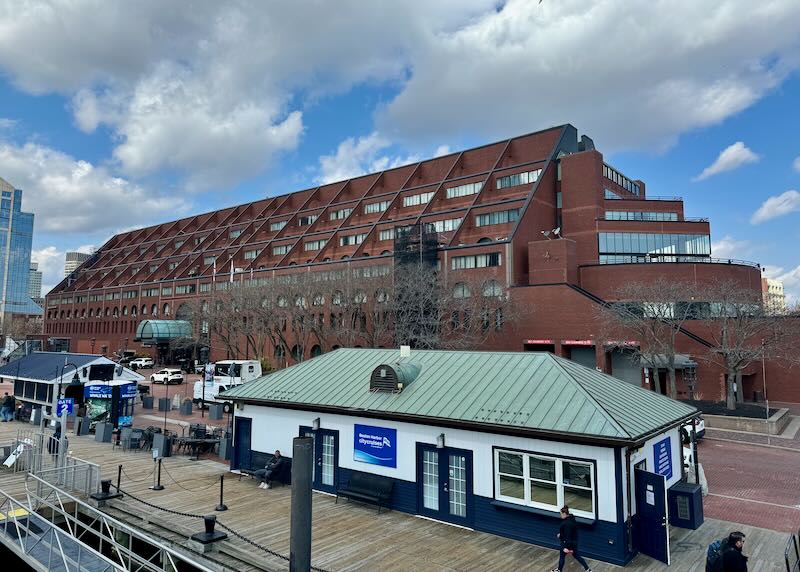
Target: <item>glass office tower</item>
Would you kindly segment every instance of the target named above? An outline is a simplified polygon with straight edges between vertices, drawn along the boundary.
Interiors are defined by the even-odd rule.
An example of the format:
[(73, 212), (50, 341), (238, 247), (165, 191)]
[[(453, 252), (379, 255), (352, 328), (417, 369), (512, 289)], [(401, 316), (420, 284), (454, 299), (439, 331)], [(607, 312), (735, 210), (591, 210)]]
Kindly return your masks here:
[(0, 326), (5, 330), (13, 314), (37, 316), (42, 314), (42, 309), (28, 296), (28, 289), (34, 217), (32, 213), (21, 212), (22, 191), (15, 189), (0, 177), (0, 295)]

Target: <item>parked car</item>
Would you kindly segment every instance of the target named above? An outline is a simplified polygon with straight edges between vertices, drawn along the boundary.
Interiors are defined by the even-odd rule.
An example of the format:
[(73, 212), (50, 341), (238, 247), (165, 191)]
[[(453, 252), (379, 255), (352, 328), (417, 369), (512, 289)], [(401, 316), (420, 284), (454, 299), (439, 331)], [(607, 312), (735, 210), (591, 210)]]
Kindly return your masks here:
[(184, 381), (184, 377), (182, 373), (179, 369), (163, 369), (154, 373), (150, 377), (151, 383), (174, 384), (182, 384)]
[(154, 364), (153, 360), (148, 357), (141, 357), (139, 358), (135, 358), (130, 361), (129, 365), (138, 368), (152, 368)]
[[(696, 434), (696, 439), (702, 439), (705, 434), (705, 426), (703, 417), (699, 416), (693, 420), (694, 422), (694, 427)], [(692, 430), (692, 421), (689, 421), (682, 426), (682, 430), (686, 432), (684, 437), (690, 440), (691, 439), (690, 435)]]

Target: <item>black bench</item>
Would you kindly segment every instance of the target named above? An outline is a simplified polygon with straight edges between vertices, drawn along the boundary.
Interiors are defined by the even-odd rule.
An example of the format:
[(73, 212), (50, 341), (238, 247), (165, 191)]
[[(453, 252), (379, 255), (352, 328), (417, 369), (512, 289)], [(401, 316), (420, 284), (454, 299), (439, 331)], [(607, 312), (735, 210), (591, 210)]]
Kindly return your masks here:
[[(274, 455), (268, 455), (258, 454), (254, 451), (252, 457), (250, 467), (240, 467), (239, 481), (245, 474), (251, 478), (255, 478), (255, 473), (257, 470), (264, 469), (269, 462), (273, 459)], [(271, 476), (271, 481), (287, 485), (291, 485), (291, 459), (286, 457), (282, 457), (284, 461), (277, 472)]]
[(387, 477), (368, 473), (358, 472), (352, 472), (349, 481), (344, 485), (337, 487), (336, 503), (340, 495), (349, 499), (371, 502), (377, 504), (379, 515), (382, 507), (386, 505), (390, 499), (393, 487), (393, 480)]

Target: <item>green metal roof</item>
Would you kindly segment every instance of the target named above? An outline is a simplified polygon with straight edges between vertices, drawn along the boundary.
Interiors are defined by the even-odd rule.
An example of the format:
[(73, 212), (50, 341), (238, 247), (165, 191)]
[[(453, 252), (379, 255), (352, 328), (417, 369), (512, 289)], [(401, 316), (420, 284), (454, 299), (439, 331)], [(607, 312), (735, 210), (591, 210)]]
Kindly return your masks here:
[[(341, 409), (348, 414), (369, 413), (454, 421), (506, 427), (534, 433), (556, 432), (617, 441), (633, 441), (697, 413), (695, 408), (548, 353), (506, 352), (413, 351), (411, 357), (401, 358), (398, 349), (339, 349), (329, 353), (231, 389), (224, 394), (228, 398), (259, 402), (275, 406), (316, 406), (327, 409)], [(369, 392), (371, 372), (382, 363), (392, 366), (410, 362), (420, 367), (418, 376), (399, 393)]]
[(157, 342), (188, 337), (192, 337), (192, 329), (190, 321), (180, 320), (144, 320), (138, 325), (134, 340), (139, 341), (153, 341)]

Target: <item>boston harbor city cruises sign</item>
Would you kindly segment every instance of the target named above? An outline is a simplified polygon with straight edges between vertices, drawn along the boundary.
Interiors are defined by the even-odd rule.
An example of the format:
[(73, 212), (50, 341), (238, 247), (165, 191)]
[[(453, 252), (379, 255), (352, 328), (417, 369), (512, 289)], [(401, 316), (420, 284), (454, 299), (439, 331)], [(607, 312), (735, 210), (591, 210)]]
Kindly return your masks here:
[(397, 468), (396, 440), (396, 429), (385, 428), (355, 424), (354, 429), (354, 460), (365, 463), (382, 466)]

